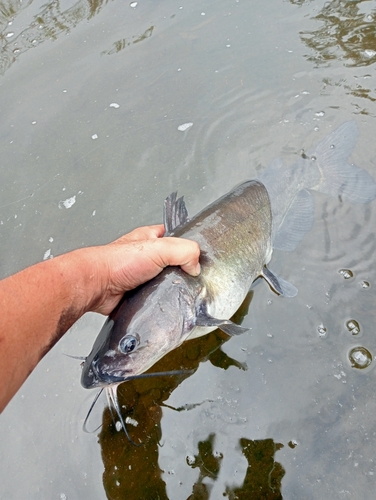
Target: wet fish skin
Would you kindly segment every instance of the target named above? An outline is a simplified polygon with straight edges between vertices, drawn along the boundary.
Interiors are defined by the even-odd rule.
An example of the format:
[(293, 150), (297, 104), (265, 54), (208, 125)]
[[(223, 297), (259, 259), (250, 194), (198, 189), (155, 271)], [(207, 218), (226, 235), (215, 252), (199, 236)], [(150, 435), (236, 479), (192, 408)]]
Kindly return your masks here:
[(104, 386), (109, 389), (130, 377), (144, 372), (165, 354), (181, 344), (184, 340), (205, 334), (218, 327), (230, 335), (245, 331), (228, 320), (241, 304), (253, 281), (259, 276), (263, 276), (277, 293), (287, 296), (294, 296), (296, 289), (264, 267), (270, 260), (273, 248), (293, 250), (313, 225), (314, 205), (310, 189), (340, 197), (354, 203), (368, 203), (376, 197), (376, 183), (367, 172), (347, 162), (358, 134), (355, 122), (346, 122), (326, 137), (311, 151), (302, 157), (292, 166), (285, 168), (279, 160), (274, 161), (261, 176), (259, 181), (249, 181), (239, 186), (215, 202), (189, 221), (183, 200), (171, 195), (165, 202), (165, 227), (170, 235), (194, 239), (200, 244), (202, 271), (200, 277), (192, 278), (178, 268), (167, 268), (153, 280), (126, 294), (119, 305), (108, 318), (84, 364), (81, 382), (85, 388)]
[[(188, 238), (198, 242), (201, 249), (201, 274), (197, 277), (190, 276), (177, 267), (168, 267), (152, 280), (125, 295), (118, 307), (111, 313), (83, 367), (82, 385), (87, 388), (119, 383), (130, 377), (144, 372), (168, 352), (180, 345), (184, 340), (203, 335), (219, 327), (227, 333), (232, 334), (242, 333), (246, 330), (228, 320), (238, 309), (256, 278), (263, 275), (264, 266), (269, 262), (272, 253), (271, 238), (272, 219), (269, 195), (261, 182), (253, 180), (243, 183), (207, 207), (192, 219), (188, 221), (185, 206), (174, 194), (166, 200), (165, 216), (167, 228), (171, 236)], [(271, 273), (265, 278), (278, 290), (279, 280)], [(283, 286), (278, 291), (283, 294)]]

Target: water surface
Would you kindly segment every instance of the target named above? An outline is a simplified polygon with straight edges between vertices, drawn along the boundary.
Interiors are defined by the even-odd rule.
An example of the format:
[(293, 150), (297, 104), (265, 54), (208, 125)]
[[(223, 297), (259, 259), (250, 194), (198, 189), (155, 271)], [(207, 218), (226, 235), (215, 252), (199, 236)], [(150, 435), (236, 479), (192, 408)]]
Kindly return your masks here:
[[(177, 188), (192, 215), (242, 180), (255, 177), (277, 156), (289, 165), (342, 122), (354, 118), (361, 134), (351, 160), (376, 177), (374, 136), (376, 109), (376, 6), (369, 1), (224, 1), (157, 2), (22, 1), (0, 1), (1, 48), (0, 65), (1, 158), (0, 179), (0, 277), (4, 277), (28, 265), (78, 247), (108, 242), (137, 226), (161, 221), (163, 198)], [(99, 431), (87, 435), (80, 429), (95, 393), (80, 388), (80, 363), (62, 354), (87, 355), (102, 323), (102, 316), (90, 314), (81, 319), (43, 360), (1, 416), (0, 436), (3, 453), (0, 496), (5, 499), (148, 498), (263, 498), (278, 499), (367, 498), (375, 486), (376, 399), (374, 394), (375, 320), (375, 249), (376, 203), (359, 207), (315, 192), (315, 225), (294, 253), (274, 252), (272, 269), (298, 287), (300, 293), (293, 300), (278, 299), (263, 281), (257, 282), (239, 314), (252, 331), (232, 340), (218, 331), (184, 345), (157, 365), (159, 370), (186, 368), (195, 371), (191, 375), (122, 384), (120, 391), (125, 416), (130, 417), (129, 432), (144, 444), (135, 449), (113, 425), (104, 401), (96, 406), (90, 421), (91, 429), (103, 424)], [(374, 360), (364, 368), (353, 367), (349, 352), (358, 347), (358, 361), (367, 349)]]

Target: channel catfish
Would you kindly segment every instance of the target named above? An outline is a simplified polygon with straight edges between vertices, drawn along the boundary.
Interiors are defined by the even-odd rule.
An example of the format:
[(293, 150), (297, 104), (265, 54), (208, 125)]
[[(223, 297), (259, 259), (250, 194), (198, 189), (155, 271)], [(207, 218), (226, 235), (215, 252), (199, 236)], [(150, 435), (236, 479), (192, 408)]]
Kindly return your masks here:
[(258, 179), (244, 182), (189, 219), (184, 201), (173, 193), (164, 202), (164, 220), (166, 235), (191, 239), (199, 243), (201, 250), (201, 274), (197, 277), (190, 276), (177, 267), (167, 267), (155, 278), (134, 290), (126, 293), (120, 303), (109, 316), (84, 363), (81, 382), (85, 388), (105, 387), (124, 427), (116, 395), (118, 383), (140, 376), (167, 353), (188, 339), (204, 335), (218, 327), (229, 335), (242, 334), (245, 329), (231, 322), (230, 318), (240, 306), (255, 279), (262, 277), (279, 296), (292, 297), (298, 292), (295, 287), (275, 274), (267, 267), (271, 259), (273, 248), (293, 250), (313, 225), (314, 205), (310, 189), (342, 198), (354, 203), (368, 203), (376, 197), (376, 184), (367, 172), (351, 164), (347, 160), (357, 140), (357, 128), (355, 122), (346, 122), (321, 141), (314, 150), (302, 155), (295, 164), (286, 169), (280, 160), (275, 160)]

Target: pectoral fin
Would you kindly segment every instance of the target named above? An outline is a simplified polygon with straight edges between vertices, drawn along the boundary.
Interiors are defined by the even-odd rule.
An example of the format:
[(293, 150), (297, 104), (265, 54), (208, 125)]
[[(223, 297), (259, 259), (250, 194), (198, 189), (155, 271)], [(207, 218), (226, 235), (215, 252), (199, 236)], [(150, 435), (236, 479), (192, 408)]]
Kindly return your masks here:
[(201, 327), (215, 327), (220, 329), (227, 334), (231, 336), (238, 335), (242, 334), (249, 330), (249, 328), (244, 328), (236, 324), (230, 320), (217, 319), (211, 316), (202, 310), (196, 317), (196, 326)]
[(164, 204), (163, 217), (165, 229), (165, 236), (171, 234), (176, 227), (184, 224), (189, 221), (188, 213), (186, 207), (183, 197), (177, 198), (177, 192), (173, 192), (165, 199)]
[(296, 296), (298, 291), (295, 286), (279, 277), (272, 272), (265, 266), (263, 269), (262, 275), (272, 289), (278, 294), (285, 297), (291, 298)]

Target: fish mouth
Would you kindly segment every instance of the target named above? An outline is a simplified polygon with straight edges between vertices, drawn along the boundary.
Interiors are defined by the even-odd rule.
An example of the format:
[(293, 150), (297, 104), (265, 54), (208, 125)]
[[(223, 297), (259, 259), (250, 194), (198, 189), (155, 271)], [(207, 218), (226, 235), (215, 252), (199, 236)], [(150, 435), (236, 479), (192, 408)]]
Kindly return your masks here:
[(99, 355), (96, 355), (89, 365), (87, 366), (84, 365), (81, 379), (81, 383), (83, 387), (87, 389), (101, 387), (106, 387), (111, 385), (118, 384), (127, 380), (127, 370), (122, 371), (122, 376), (116, 375), (106, 372), (100, 372), (98, 369), (98, 361)]

